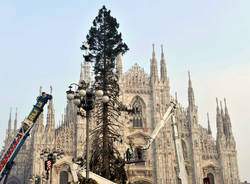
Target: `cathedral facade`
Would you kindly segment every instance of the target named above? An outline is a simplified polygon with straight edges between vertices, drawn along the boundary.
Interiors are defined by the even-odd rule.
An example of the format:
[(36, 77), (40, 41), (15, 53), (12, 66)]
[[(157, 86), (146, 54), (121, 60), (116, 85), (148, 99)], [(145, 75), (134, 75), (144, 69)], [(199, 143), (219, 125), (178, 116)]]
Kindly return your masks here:
[[(119, 118), (124, 125), (121, 130), (122, 142), (116, 143), (119, 148), (121, 154), (124, 155), (129, 145), (146, 145), (146, 137), (150, 136), (156, 125), (162, 118), (170, 102), (175, 101), (178, 105), (176, 113), (176, 119), (178, 128), (178, 132), (181, 139), (186, 171), (188, 176), (187, 180), (189, 184), (202, 184), (204, 178), (209, 178), (211, 184), (240, 184), (239, 178), (236, 145), (232, 130), (231, 122), (225, 99), (223, 104), (217, 100), (216, 114), (217, 134), (216, 140), (212, 136), (209, 119), (207, 128), (202, 127), (199, 123), (198, 118), (198, 108), (195, 104), (195, 97), (190, 75), (188, 79), (188, 107), (184, 108), (178, 101), (176, 96), (175, 98), (170, 95), (170, 86), (165, 57), (163, 51), (163, 46), (161, 50), (160, 69), (159, 74), (155, 51), (153, 46), (152, 58), (150, 60), (150, 74), (145, 73), (143, 69), (136, 64), (127, 72), (123, 73), (122, 58), (119, 54), (117, 58), (116, 67), (116, 72), (119, 77), (120, 91), (120, 99), (125, 105), (139, 109), (141, 110), (132, 115), (124, 114)], [(46, 174), (44, 170), (44, 162), (39, 156), (45, 149), (50, 151), (55, 150), (64, 152), (64, 157), (57, 160), (53, 167), (52, 180), (52, 184), (62, 184), (72, 180), (72, 176), (68, 171), (73, 158), (78, 157), (83, 155), (85, 151), (85, 135), (86, 119), (77, 116), (77, 110), (72, 102), (68, 102), (62, 120), (57, 128), (55, 126), (54, 107), (52, 99), (49, 103), (46, 118), (46, 124), (44, 127), (44, 114), (42, 113), (38, 119), (30, 137), (23, 146), (15, 160), (16, 163), (12, 169), (7, 183), (12, 184), (18, 184), (35, 183), (35, 179), (39, 177), (39, 183), (46, 183), (44, 178)], [(143, 152), (143, 157), (146, 162), (135, 163), (126, 165), (126, 169), (129, 182), (133, 184), (178, 184), (177, 173), (178, 166), (176, 160), (175, 150), (172, 132), (171, 122), (169, 121), (160, 131), (157, 137), (149, 149)], [(17, 113), (12, 130), (11, 125), (12, 123), (11, 114), (7, 130), (4, 149), (7, 149), (9, 143), (17, 130)], [(83, 62), (81, 69), (80, 80), (90, 80), (90, 64)], [(90, 130), (95, 128), (94, 117), (90, 121)]]

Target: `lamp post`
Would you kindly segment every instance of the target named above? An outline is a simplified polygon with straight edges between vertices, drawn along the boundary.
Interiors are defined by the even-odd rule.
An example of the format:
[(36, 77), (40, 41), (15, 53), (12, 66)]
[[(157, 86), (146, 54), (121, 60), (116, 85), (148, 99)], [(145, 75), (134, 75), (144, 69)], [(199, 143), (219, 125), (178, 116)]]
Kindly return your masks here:
[(45, 167), (46, 172), (47, 170), (46, 177), (47, 181), (49, 177), (49, 172), (50, 174), (50, 184), (52, 184), (52, 176), (53, 164), (55, 164), (57, 159), (61, 159), (63, 156), (64, 154), (61, 150), (61, 152), (54, 150), (55, 151), (51, 151), (48, 149), (44, 149), (40, 155), (40, 158), (44, 161)]
[[(74, 103), (78, 108), (78, 112), (76, 113), (82, 117), (85, 117), (84, 115), (84, 111), (86, 112), (86, 176), (87, 182), (89, 179), (89, 156), (88, 158), (89, 150), (89, 125), (90, 111), (94, 109), (96, 98), (101, 98), (103, 103), (107, 103), (109, 101), (109, 97), (103, 94), (105, 93), (101, 90), (96, 90), (92, 87), (89, 86), (89, 83), (87, 83), (83, 80), (81, 80), (79, 84), (72, 83), (69, 87), (69, 90), (65, 93), (67, 93), (67, 98), (70, 102), (72, 99)], [(77, 87), (76, 91), (72, 91), (72, 86), (74, 85), (78, 86)]]

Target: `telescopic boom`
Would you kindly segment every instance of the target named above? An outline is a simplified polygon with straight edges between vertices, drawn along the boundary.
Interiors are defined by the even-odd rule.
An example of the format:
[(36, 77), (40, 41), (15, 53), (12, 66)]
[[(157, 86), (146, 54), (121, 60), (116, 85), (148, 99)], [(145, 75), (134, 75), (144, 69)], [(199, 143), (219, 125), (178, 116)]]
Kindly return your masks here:
[(144, 150), (149, 149), (149, 148), (156, 137), (161, 129), (167, 122), (171, 116), (174, 112), (176, 107), (176, 104), (173, 102), (171, 102), (168, 108), (163, 117), (160, 121), (161, 122), (158, 122), (150, 137), (149, 138), (149, 139), (146, 145), (141, 148), (142, 149)]
[(6, 180), (11, 169), (14, 163), (14, 159), (18, 153), (27, 138), (28, 137), (31, 130), (39, 116), (43, 110), (44, 105), (50, 100), (52, 99), (52, 95), (47, 94), (43, 91), (42, 95), (37, 98), (37, 101), (32, 110), (28, 116), (22, 123), (21, 127), (18, 131), (16, 135), (8, 148), (1, 157), (0, 160), (0, 181), (2, 180), (5, 175), (5, 180)]
[(164, 127), (164, 126), (168, 121), (171, 118), (172, 131), (173, 135), (175, 150), (178, 168), (177, 174), (178, 180), (178, 184), (186, 184), (188, 183), (187, 174), (184, 161), (183, 154), (183, 150), (181, 142), (181, 139), (178, 133), (177, 125), (175, 117), (176, 104), (173, 102), (171, 102), (166, 112), (163, 117), (160, 121), (156, 126), (151, 135), (146, 145), (144, 146), (140, 146), (142, 150), (144, 150), (149, 149), (149, 148), (161, 129)]

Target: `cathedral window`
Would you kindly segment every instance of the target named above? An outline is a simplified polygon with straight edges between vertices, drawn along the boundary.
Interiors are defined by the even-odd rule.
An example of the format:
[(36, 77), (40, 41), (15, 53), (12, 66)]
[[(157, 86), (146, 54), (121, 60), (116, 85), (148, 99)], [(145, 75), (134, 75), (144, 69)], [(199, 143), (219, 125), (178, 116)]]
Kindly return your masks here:
[(145, 126), (145, 105), (142, 99), (138, 96), (136, 96), (133, 101), (132, 106), (132, 107), (134, 110), (133, 119), (132, 117), (133, 127), (136, 128), (141, 128)]

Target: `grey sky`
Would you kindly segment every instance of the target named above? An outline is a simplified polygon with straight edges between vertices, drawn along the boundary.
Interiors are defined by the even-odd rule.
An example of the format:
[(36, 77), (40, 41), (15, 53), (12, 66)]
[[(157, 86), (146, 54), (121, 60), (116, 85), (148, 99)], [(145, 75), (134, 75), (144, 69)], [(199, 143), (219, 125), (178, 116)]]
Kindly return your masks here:
[(69, 84), (79, 79), (80, 64), (83, 54), (79, 49), (99, 9), (105, 4), (113, 16), (117, 18), (124, 40), (131, 50), (123, 57), (124, 71), (128, 70), (136, 62), (149, 73), (149, 62), (152, 52), (152, 43), (156, 43), (156, 54), (159, 62), (160, 56), (160, 44), (163, 44), (167, 61), (167, 69), (170, 79), (171, 95), (177, 91), (179, 100), (186, 108), (187, 104), (187, 71), (190, 70), (194, 89), (196, 102), (199, 108), (199, 120), (203, 126), (207, 127), (206, 112), (209, 112), (214, 136), (216, 135), (215, 112), (215, 98), (217, 97), (221, 100), (226, 97), (231, 118), (233, 130), (237, 144), (240, 176), (242, 180), (250, 179), (249, 172), (250, 158), (249, 136), (250, 128), (249, 98), (250, 90), (250, 14), (250, 0), (215, 0), (205, 1), (195, 0), (187, 1), (151, 0), (106, 1), (102, 0), (94, 1), (62, 1), (56, 0), (52, 2), (47, 0), (37, 2), (33, 1), (7, 1), (1, 0), (0, 5), (0, 82), (2, 86), (0, 96), (0, 145), (2, 145), (8, 122), (10, 107), (18, 107), (18, 119), (19, 123), (29, 113), (39, 91), (39, 85), (43, 86), (45, 91), (49, 91), (49, 85), (53, 86), (54, 101), (56, 110), (57, 124), (63, 112), (66, 103), (65, 92)]

